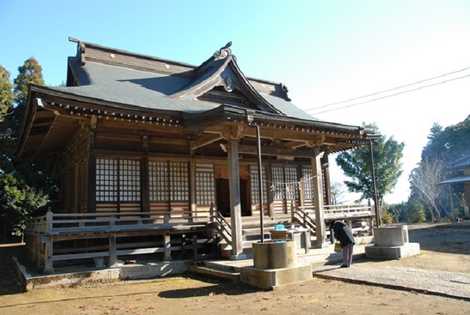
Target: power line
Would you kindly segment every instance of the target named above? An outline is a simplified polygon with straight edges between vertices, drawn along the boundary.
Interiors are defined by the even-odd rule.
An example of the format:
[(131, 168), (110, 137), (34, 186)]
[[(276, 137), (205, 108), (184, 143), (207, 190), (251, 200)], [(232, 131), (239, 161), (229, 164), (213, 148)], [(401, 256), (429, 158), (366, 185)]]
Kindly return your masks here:
[(469, 66), (453, 71), (445, 73), (435, 76), (429, 78), (423, 79), (409, 83), (396, 86), (388, 89), (382, 90), (367, 94), (347, 99), (340, 101), (329, 103), (322, 105), (306, 109), (306, 111), (320, 110), (321, 109), (330, 107), (336, 105), (347, 103), (364, 98), (373, 96), (384, 93), (393, 91), (407, 87), (419, 84), (430, 81), (447, 76), (458, 73), (463, 72), (470, 69), (470, 66)]
[(330, 112), (344, 109), (376, 101), (408, 93), (427, 88), (434, 86), (443, 84), (457, 80), (463, 79), (469, 77), (470, 77), (470, 73), (462, 76), (449, 79), (430, 84), (420, 86), (416, 88), (410, 89), (403, 91), (398, 92), (375, 98), (366, 101), (350, 104), (343, 106), (312, 113), (312, 115), (316, 115)]

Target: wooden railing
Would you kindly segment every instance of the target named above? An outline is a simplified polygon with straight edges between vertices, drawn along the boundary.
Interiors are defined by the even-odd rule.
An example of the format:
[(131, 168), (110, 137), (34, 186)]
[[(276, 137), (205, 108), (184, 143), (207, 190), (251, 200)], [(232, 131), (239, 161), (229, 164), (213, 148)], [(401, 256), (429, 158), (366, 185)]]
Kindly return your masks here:
[(373, 212), (371, 207), (366, 205), (355, 204), (349, 205), (345, 205), (339, 204), (341, 205), (324, 205), (324, 219), (343, 219), (352, 218), (365, 217), (369, 217), (373, 216)]
[(219, 211), (215, 211), (215, 213), (213, 217), (213, 221), (217, 224), (218, 230), (219, 233), (228, 245), (231, 245), (232, 241), (231, 226), (230, 224), (223, 216)]
[(312, 212), (307, 210), (300, 207), (295, 207), (292, 214), (292, 221), (300, 224), (311, 231), (311, 235), (315, 235), (316, 225), (314, 215), (312, 215)]
[(181, 225), (192, 225), (205, 224), (210, 221), (210, 215), (198, 216), (189, 216), (191, 215), (173, 217), (166, 215), (161, 215), (150, 212), (115, 212), (83, 213), (57, 213), (49, 212), (44, 216), (34, 218), (30, 227), (30, 231), (38, 233), (84, 232), (97, 231), (115, 231), (153, 229), (159, 228), (163, 229)]
[[(107, 258), (108, 265), (114, 265), (118, 256), (126, 256), (163, 253), (163, 260), (171, 260), (171, 252), (176, 251), (192, 250), (196, 260), (198, 248), (206, 246), (208, 240), (198, 234), (203, 233), (206, 225), (211, 219), (209, 215), (199, 216), (182, 216), (174, 217), (158, 215), (150, 212), (126, 212), (90, 213), (57, 213), (49, 212), (44, 216), (34, 218), (32, 224), (27, 231), (28, 245), (33, 262), (38, 266), (43, 267), (45, 272), (54, 272), (54, 262), (96, 258)], [(108, 245), (96, 244), (80, 248), (74, 246), (65, 248), (56, 248), (57, 252), (54, 251), (54, 243), (64, 240), (80, 240), (84, 235), (88, 238), (108, 239)], [(138, 232), (145, 236), (148, 230), (151, 234), (156, 230), (161, 230), (158, 235), (163, 239), (159, 241), (141, 241), (131, 242), (118, 240), (119, 235)], [(172, 240), (174, 234), (176, 238)]]

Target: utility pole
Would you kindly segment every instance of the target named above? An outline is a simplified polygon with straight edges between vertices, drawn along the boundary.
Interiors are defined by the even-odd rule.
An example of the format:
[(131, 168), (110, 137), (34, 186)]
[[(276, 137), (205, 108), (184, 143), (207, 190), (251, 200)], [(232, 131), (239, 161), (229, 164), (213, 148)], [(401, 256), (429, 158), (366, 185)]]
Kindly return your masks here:
[(369, 145), (370, 158), (371, 168), (372, 177), (374, 201), (374, 205), (376, 221), (376, 227), (378, 227), (382, 224), (380, 214), (379, 203), (377, 191), (376, 177), (375, 170), (375, 164), (373, 148), (373, 140), (370, 140)]

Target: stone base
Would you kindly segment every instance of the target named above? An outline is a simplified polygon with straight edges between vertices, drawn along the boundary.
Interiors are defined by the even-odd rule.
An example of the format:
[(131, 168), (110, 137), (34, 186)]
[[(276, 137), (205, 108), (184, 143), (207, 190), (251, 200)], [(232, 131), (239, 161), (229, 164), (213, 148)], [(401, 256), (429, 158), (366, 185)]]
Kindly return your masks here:
[(120, 267), (120, 272), (119, 276), (120, 280), (130, 280), (149, 279), (168, 276), (177, 274), (181, 274), (187, 271), (189, 268), (190, 263), (187, 261), (178, 261), (151, 262), (142, 264), (124, 265)]
[(114, 268), (96, 269), (83, 268), (77, 267), (75, 272), (67, 272), (44, 275), (33, 275), (27, 271), (25, 267), (14, 257), (13, 258), (19, 278), (26, 291), (39, 288), (60, 287), (70, 287), (89, 283), (104, 282), (111, 282), (123, 280), (128, 280), (151, 279), (184, 273), (189, 269), (190, 261), (183, 261), (151, 262), (128, 265), (123, 265)]
[(420, 253), (420, 243), (405, 243), (404, 245), (398, 246), (378, 246), (374, 245), (366, 246), (365, 249), (366, 257), (374, 259), (400, 259), (406, 257), (414, 256)]
[(278, 269), (269, 269), (243, 268), (241, 271), (240, 278), (241, 282), (248, 284), (257, 288), (266, 289), (273, 289), (280, 286), (290, 284), (301, 282), (312, 279), (312, 269), (310, 264)]
[(245, 253), (241, 253), (237, 255), (235, 255), (231, 254), (229, 257), (230, 260), (242, 260), (249, 259), (248, 255)]

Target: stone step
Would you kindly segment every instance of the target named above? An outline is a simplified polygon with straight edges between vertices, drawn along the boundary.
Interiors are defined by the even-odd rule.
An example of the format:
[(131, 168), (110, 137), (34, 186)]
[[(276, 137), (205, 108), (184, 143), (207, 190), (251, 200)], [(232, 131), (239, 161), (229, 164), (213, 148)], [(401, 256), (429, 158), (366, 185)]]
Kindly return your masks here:
[[(259, 235), (260, 233), (260, 226), (256, 227), (243, 228), (242, 233), (243, 236), (248, 235)], [(274, 226), (264, 226), (264, 234), (269, 234), (273, 229), (274, 231)]]
[(227, 280), (234, 282), (239, 282), (240, 278), (240, 273), (217, 269), (213, 267), (210, 267), (198, 265), (191, 265), (190, 268), (190, 272), (201, 275), (209, 277), (222, 279)]

